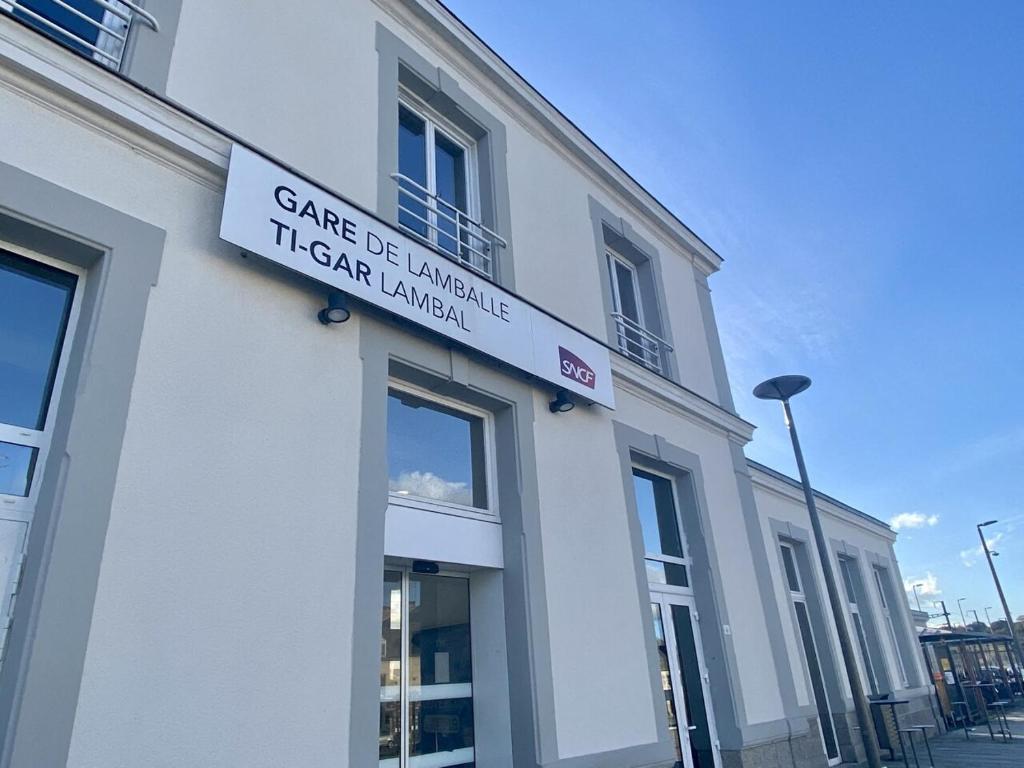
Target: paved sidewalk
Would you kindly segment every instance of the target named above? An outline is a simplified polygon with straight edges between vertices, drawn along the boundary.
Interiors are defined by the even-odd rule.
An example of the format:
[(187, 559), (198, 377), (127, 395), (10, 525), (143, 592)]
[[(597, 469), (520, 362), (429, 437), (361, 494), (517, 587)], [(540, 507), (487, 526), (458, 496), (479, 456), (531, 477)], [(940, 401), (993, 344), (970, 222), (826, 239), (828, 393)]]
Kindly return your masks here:
[[(935, 768), (1024, 768), (1024, 710), (1019, 708), (1007, 714), (1013, 739), (1007, 743), (997, 731), (995, 741), (990, 737), (987, 727), (983, 725), (974, 727), (969, 742), (961, 729), (930, 739)], [(928, 768), (928, 755), (920, 738), (915, 738), (921, 768)], [(898, 758), (884, 763), (891, 768), (904, 768), (903, 759)], [(908, 757), (910, 768), (916, 768), (912, 754), (908, 748)], [(993, 729), (997, 728), (993, 720)]]

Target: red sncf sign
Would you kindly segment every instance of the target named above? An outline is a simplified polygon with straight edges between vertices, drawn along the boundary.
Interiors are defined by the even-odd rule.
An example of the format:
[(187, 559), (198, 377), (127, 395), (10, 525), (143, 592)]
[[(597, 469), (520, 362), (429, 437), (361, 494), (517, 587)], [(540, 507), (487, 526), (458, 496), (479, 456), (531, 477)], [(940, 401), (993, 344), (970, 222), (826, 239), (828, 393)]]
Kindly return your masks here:
[(591, 389), (595, 389), (596, 377), (595, 372), (581, 359), (573, 353), (559, 345), (560, 365), (560, 371), (562, 376), (569, 378)]

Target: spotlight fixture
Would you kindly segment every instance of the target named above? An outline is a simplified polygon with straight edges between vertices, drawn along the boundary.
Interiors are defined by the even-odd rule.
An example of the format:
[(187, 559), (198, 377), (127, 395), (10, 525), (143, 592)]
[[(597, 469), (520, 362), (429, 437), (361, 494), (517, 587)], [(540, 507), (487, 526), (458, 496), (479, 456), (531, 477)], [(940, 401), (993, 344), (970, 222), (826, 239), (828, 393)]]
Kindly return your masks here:
[(555, 399), (549, 403), (549, 410), (553, 413), (562, 413), (570, 411), (576, 406), (572, 400), (568, 391), (564, 389), (561, 389), (556, 392)]
[(347, 306), (346, 296), (343, 292), (337, 291), (333, 291), (328, 296), (328, 303), (326, 307), (320, 310), (317, 316), (320, 322), (325, 325), (343, 323), (350, 319), (351, 313)]

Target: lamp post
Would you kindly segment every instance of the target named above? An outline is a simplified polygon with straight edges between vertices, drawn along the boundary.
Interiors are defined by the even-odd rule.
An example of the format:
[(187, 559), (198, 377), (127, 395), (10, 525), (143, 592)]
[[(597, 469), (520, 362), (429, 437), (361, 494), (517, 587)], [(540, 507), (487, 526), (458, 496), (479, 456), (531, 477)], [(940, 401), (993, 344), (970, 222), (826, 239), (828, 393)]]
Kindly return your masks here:
[(989, 612), (992, 607), (990, 606), (984, 608), (986, 615), (987, 623), (989, 627), (990, 633), (992, 630), (991, 624), (992, 624)]
[(963, 597), (957, 600), (958, 608), (961, 614), (962, 620), (962, 625), (966, 630), (967, 624), (962, 604), (967, 598)]
[(990, 520), (976, 525), (982, 546), (986, 556), (1004, 612), (1008, 626), (1009, 634), (1013, 641), (1018, 658), (1018, 663), (1024, 664), (1024, 656), (1014, 623), (992, 558), (994, 553), (991, 553), (981, 528), (995, 524), (998, 520)]
[(921, 584), (913, 584), (913, 589), (916, 601), (917, 607), (918, 612), (921, 612), (920, 594), (918, 593), (918, 589), (925, 585)]
[(789, 402), (791, 397), (806, 390), (812, 384), (808, 377), (796, 375), (784, 375), (764, 381), (753, 390), (753, 394), (760, 399), (782, 401), (785, 422), (789, 431), (798, 468), (821, 566), (837, 632), (846, 673), (850, 687), (866, 755), (868, 768), (883, 768), (874, 724), (855, 659), (852, 642), (844, 618), (847, 608), (840, 597), (828, 549), (815, 503)]
[(981, 623), (977, 612), (976, 609), (970, 609), (969, 613), (970, 612), (973, 613), (975, 617), (976, 623), (980, 624)]

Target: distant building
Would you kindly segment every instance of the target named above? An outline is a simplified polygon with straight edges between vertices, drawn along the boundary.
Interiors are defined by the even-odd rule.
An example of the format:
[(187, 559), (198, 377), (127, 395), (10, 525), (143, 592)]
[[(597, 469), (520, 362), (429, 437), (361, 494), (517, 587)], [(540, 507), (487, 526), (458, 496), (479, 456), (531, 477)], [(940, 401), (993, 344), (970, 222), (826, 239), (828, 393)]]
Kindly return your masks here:
[[(743, 456), (755, 428), (735, 413), (707, 283), (722, 259), (458, 20), (434, 0), (279, 3), (204, 1), (0, 0), (0, 570), (9, 610), (0, 683), (3, 768), (178, 766), (643, 767), (821, 766), (856, 761), (862, 751), (804, 499), (794, 481)], [(907, 719), (928, 720), (930, 691), (888, 525), (821, 494), (821, 511), (866, 689), (909, 701)]]

